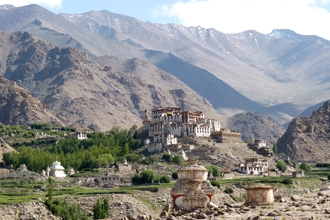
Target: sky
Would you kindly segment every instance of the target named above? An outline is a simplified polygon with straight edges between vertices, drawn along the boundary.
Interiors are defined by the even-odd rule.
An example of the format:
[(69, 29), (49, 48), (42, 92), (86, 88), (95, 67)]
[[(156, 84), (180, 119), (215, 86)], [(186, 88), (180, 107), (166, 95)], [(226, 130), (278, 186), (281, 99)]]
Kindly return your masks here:
[(61, 13), (79, 14), (93, 10), (104, 10), (133, 17), (142, 21), (148, 21), (154, 23), (172, 23), (181, 24), (187, 26), (200, 26), (204, 28), (213, 28), (224, 33), (237, 33), (249, 30), (254, 30), (264, 34), (268, 34), (274, 29), (290, 29), (300, 34), (309, 35), (316, 35), (330, 40), (330, 0), (0, 0), (0, 5), (5, 4), (12, 4), (15, 6), (19, 6), (31, 4), (38, 4), (42, 6), (56, 14)]

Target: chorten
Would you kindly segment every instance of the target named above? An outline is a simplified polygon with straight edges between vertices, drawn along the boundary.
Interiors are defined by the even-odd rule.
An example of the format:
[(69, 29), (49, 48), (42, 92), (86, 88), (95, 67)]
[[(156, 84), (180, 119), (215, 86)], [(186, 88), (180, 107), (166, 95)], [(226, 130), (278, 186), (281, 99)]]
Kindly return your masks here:
[(250, 206), (272, 205), (274, 204), (274, 190), (278, 190), (275, 187), (259, 183), (254, 185), (246, 187), (245, 186), (246, 194), (246, 198), (245, 205)]
[(197, 208), (201, 208), (206, 207), (208, 203), (212, 202), (212, 196), (214, 195), (215, 191), (211, 183), (207, 180), (208, 170), (203, 166), (197, 164), (197, 159), (188, 158), (188, 165), (181, 168), (177, 171), (178, 175), (178, 179), (175, 185), (171, 191), (170, 194), (172, 198), (174, 207), (183, 208), (186, 210), (193, 210)]
[(143, 124), (143, 128), (145, 129), (149, 129), (149, 125), (151, 124), (151, 121), (147, 111), (146, 109), (145, 111)]
[(57, 161), (57, 157), (56, 160), (56, 161), (52, 163), (52, 166), (50, 168), (50, 172), (51, 176), (56, 177), (66, 177), (66, 175), (64, 171), (64, 167), (60, 165), (62, 164), (61, 163)]

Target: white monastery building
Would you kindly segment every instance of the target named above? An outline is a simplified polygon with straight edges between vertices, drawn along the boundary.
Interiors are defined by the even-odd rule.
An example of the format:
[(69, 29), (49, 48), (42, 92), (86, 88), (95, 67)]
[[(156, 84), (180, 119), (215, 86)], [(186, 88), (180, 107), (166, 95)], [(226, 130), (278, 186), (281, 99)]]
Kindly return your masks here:
[(160, 108), (156, 108), (151, 110), (151, 119), (145, 110), (145, 117), (143, 123), (143, 128), (148, 131), (148, 137), (154, 140), (149, 143), (150, 148), (148, 148), (149, 152), (155, 151), (159, 151), (165, 146), (177, 144), (177, 137), (186, 137), (190, 136), (195, 137), (209, 137), (211, 134), (211, 132), (220, 131), (221, 127), (219, 120), (205, 118), (205, 115), (200, 111), (195, 112), (189, 111), (181, 111), (181, 108), (177, 107), (162, 107)]
[(264, 172), (268, 170), (268, 163), (267, 159), (259, 158), (247, 158), (245, 161), (245, 163), (241, 164), (238, 165), (238, 172), (242, 172), (242, 173), (254, 175), (255, 174), (259, 174)]

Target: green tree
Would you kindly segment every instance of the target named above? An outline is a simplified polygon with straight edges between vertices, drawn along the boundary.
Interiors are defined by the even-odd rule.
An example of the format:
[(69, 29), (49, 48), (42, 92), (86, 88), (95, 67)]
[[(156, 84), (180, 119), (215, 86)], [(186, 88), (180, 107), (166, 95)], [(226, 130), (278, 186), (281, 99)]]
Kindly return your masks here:
[(107, 165), (105, 164), (110, 164), (114, 163), (114, 159), (112, 155), (110, 154), (102, 154), (100, 155), (99, 155), (97, 159), (95, 161), (97, 167), (101, 167)]
[(161, 177), (160, 178), (160, 183), (170, 183), (171, 181), (169, 176), (165, 175)]
[(135, 184), (140, 184), (141, 182), (140, 178), (141, 180), (141, 175), (139, 174), (135, 174), (132, 178), (132, 183)]
[(219, 167), (214, 165), (209, 165), (211, 166), (206, 166), (207, 170), (208, 168), (209, 175), (211, 174), (215, 177), (216, 177), (220, 176), (221, 172), (221, 171)]
[(219, 188), (221, 187), (219, 186), (221, 186), (219, 182), (215, 180), (211, 180), (213, 181), (210, 181), (211, 185), (216, 187)]
[(303, 164), (300, 164), (299, 168), (305, 171), (305, 172), (309, 172), (311, 170), (311, 166), (305, 162), (301, 163)]
[(98, 199), (96, 203), (96, 204), (93, 205), (93, 219), (102, 219), (109, 218), (109, 212), (110, 208), (109, 201), (106, 197), (103, 201), (103, 204), (100, 203), (102, 202)]
[(178, 173), (176, 172), (172, 172), (172, 178), (175, 180), (179, 179), (178, 178)]
[(156, 162), (158, 162), (158, 157), (156, 155), (152, 155), (150, 156), (145, 158), (144, 162), (147, 164), (152, 164)]
[(274, 154), (277, 154), (277, 146), (275, 142), (273, 145), (273, 150)]
[(285, 172), (287, 168), (286, 164), (283, 160), (279, 160), (277, 164), (277, 167), (280, 171)]
[(154, 183), (159, 181), (159, 177), (158, 176), (153, 170), (148, 169), (143, 171), (142, 171), (140, 175), (140, 183)]
[(173, 157), (172, 162), (177, 163), (175, 164), (182, 165), (184, 161), (184, 160), (182, 156), (177, 155)]
[(49, 201), (53, 200), (52, 199), (53, 185), (54, 181), (50, 176), (48, 179), (48, 191), (47, 196)]
[(141, 161), (140, 156), (137, 154), (128, 154), (125, 156), (127, 161), (130, 162), (140, 163)]
[(166, 161), (167, 162), (172, 162), (173, 156), (170, 154), (166, 153), (162, 155), (162, 159)]
[(234, 192), (235, 191), (231, 188), (229, 187), (225, 187), (227, 188), (224, 190), (225, 193), (230, 194)]

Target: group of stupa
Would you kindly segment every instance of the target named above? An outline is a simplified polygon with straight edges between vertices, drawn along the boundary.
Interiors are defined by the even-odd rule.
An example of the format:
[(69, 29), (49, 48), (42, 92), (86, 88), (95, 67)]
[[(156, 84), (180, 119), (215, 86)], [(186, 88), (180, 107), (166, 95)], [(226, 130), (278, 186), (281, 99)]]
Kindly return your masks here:
[[(181, 168), (177, 171), (178, 175), (178, 179), (170, 194), (172, 198), (172, 204), (174, 208), (183, 209), (187, 211), (191, 211), (197, 209), (206, 207), (212, 202), (212, 198), (215, 193), (215, 190), (207, 178), (208, 176), (208, 170), (203, 166), (197, 164), (197, 159), (189, 158), (188, 161), (188, 165)], [(276, 188), (262, 184), (257, 184), (253, 186), (246, 187), (246, 196), (247, 196), (245, 204), (250, 206), (253, 205), (272, 205), (274, 202), (274, 191)]]
[[(52, 166), (46, 168), (46, 170), (42, 170), (41, 175), (44, 176), (50, 176), (60, 178), (66, 177), (67, 175), (64, 171), (65, 169), (57, 159), (56, 157), (56, 161), (52, 163)], [(68, 171), (69, 175), (75, 174), (74, 173), (74, 171), (71, 167)]]

